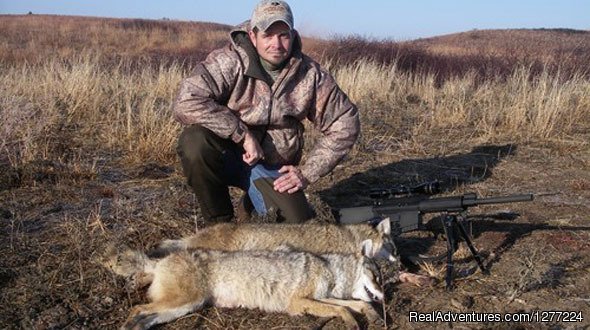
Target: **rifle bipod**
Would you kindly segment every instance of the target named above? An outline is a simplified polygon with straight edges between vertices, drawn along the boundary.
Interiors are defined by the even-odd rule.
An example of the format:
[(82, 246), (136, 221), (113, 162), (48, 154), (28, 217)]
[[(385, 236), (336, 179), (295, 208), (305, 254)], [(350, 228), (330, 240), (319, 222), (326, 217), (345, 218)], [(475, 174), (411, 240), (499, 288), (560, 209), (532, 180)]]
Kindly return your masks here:
[(472, 241), (470, 237), (462, 223), (464, 218), (460, 215), (447, 213), (443, 215), (442, 220), (447, 242), (447, 252), (446, 279), (445, 277), (447, 290), (453, 290), (453, 273), (454, 269), (453, 254), (457, 250), (459, 242), (455, 236), (456, 234), (460, 235), (467, 245), (472, 255), (476, 261), (479, 267), (484, 274), (489, 274), (484, 265), (482, 257), (473, 245)]

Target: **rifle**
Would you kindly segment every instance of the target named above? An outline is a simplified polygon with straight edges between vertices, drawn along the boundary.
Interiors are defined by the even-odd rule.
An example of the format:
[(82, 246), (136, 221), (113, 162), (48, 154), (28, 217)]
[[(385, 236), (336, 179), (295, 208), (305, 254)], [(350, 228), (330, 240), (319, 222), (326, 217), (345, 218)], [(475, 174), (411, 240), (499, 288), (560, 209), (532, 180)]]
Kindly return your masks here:
[(482, 257), (473, 245), (472, 241), (464, 225), (466, 219), (468, 208), (480, 205), (533, 201), (533, 194), (525, 194), (482, 198), (473, 193), (456, 196), (434, 198), (430, 196), (440, 191), (440, 185), (438, 181), (433, 181), (420, 184), (412, 187), (398, 186), (392, 188), (372, 190), (369, 195), (373, 200), (373, 205), (338, 209), (335, 213), (336, 220), (342, 224), (349, 224), (378, 221), (387, 218), (391, 220), (392, 236), (399, 236), (404, 233), (419, 230), (427, 230), (423, 222), (423, 215), (430, 213), (443, 213), (442, 221), (447, 243), (446, 260), (447, 258), (446, 281), (447, 289), (453, 289), (452, 276), (454, 267), (453, 260), (453, 253), (457, 250), (459, 241), (456, 236), (460, 236), (467, 245), (482, 272), (487, 273)]

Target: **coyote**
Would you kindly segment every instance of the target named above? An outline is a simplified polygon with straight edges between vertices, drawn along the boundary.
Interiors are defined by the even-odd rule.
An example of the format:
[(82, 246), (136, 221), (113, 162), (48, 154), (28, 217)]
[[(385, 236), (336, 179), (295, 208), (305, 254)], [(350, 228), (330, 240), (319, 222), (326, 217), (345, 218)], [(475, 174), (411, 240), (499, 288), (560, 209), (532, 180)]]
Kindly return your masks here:
[(433, 284), (433, 279), (427, 276), (401, 271), (402, 265), (396, 257), (398, 253), (390, 234), (391, 230), (390, 218), (382, 219), (376, 226), (365, 224), (338, 225), (332, 224), (281, 224), (261, 223), (241, 224), (223, 223), (208, 227), (191, 236), (176, 240), (164, 240), (152, 253), (156, 256), (162, 256), (175, 251), (189, 250), (198, 248), (228, 251), (263, 250), (276, 250), (282, 246), (286, 246), (295, 250), (304, 251), (317, 254), (336, 253), (355, 253), (362, 242), (367, 239), (372, 241), (372, 250), (367, 252), (369, 258), (385, 259), (393, 263), (397, 277), (389, 280), (393, 282), (408, 282), (418, 286), (427, 286)]
[(108, 249), (104, 264), (117, 274), (128, 277), (135, 286), (149, 285), (148, 294), (151, 304), (134, 306), (122, 329), (147, 329), (154, 325), (171, 321), (207, 305), (231, 308), (237, 307), (256, 308), (269, 312), (286, 312), (292, 315), (309, 314), (322, 317), (340, 317), (350, 329), (359, 327), (350, 310), (366, 315), (371, 322), (380, 318), (369, 303), (382, 300), (384, 296), (375, 275), (375, 264), (365, 257), (373, 249), (371, 240), (364, 240), (357, 254), (330, 254), (318, 255), (290, 250), (284, 247), (279, 251), (249, 251), (187, 250), (174, 252), (161, 259), (149, 258), (146, 254), (126, 248), (119, 250), (112, 247)]
[(317, 254), (338, 253), (351, 254), (356, 252), (363, 241), (368, 240), (372, 241), (372, 250), (368, 252), (368, 258), (381, 258), (397, 263), (395, 246), (390, 235), (391, 228), (389, 219), (384, 219), (374, 227), (368, 224), (338, 225), (314, 224), (286, 224), (256, 223), (242, 224), (224, 223), (207, 227), (195, 234), (178, 240), (164, 240), (153, 253), (157, 255), (165, 255), (171, 252), (201, 248), (228, 251), (267, 250), (274, 250), (281, 246), (287, 246), (295, 250), (305, 251)]

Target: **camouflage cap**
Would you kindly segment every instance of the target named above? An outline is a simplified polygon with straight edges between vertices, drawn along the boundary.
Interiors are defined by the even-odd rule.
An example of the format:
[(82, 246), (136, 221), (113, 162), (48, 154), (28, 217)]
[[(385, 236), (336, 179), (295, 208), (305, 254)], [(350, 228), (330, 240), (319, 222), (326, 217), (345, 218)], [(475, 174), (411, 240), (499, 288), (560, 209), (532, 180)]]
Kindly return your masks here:
[(253, 12), (250, 22), (252, 28), (256, 27), (260, 31), (266, 31), (274, 22), (281, 21), (287, 24), (290, 29), (293, 29), (294, 25), (294, 21), (292, 12), (289, 6), (285, 1), (277, 0), (263, 0), (258, 3)]

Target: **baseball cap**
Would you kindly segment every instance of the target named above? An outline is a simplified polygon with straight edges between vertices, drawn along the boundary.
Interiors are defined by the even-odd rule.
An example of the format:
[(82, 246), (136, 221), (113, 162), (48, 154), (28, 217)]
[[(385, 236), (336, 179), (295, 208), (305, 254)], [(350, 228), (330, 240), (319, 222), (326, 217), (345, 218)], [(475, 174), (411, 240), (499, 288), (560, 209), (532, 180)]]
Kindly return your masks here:
[(266, 31), (274, 22), (281, 21), (287, 24), (290, 29), (293, 29), (294, 21), (292, 12), (289, 6), (285, 1), (277, 0), (263, 0), (258, 3), (253, 12), (250, 22), (252, 28), (256, 27), (261, 31)]

